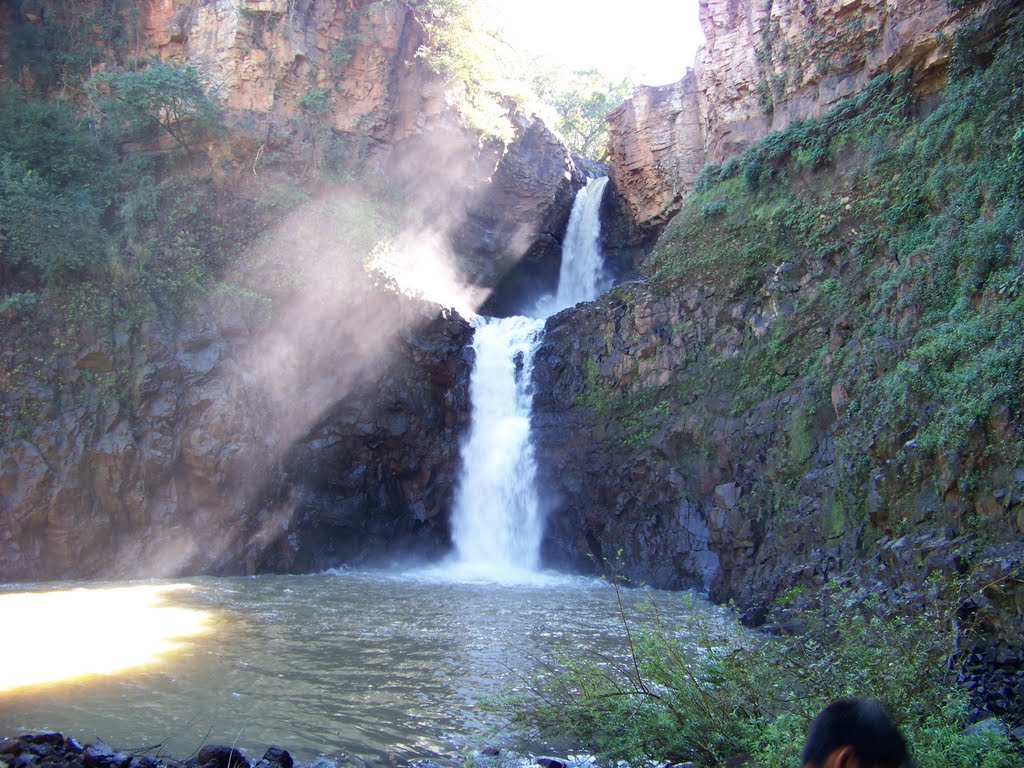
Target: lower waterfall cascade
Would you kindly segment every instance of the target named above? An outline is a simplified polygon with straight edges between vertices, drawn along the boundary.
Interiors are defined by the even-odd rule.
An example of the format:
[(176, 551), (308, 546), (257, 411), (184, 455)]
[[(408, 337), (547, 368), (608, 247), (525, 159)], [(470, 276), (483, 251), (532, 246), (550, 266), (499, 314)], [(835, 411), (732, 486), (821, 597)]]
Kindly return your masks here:
[(469, 434), (461, 450), (463, 467), (456, 492), (452, 521), (452, 537), (455, 549), (455, 566), (459, 572), (472, 577), (512, 580), (536, 572), (545, 521), (536, 485), (536, 463), (530, 429), (533, 357), (543, 337), (545, 318), (580, 302), (593, 300), (608, 287), (600, 246), (600, 204), (608, 178), (592, 179), (576, 194), (564, 241), (557, 292), (539, 299), (528, 315), (503, 318), (477, 317), (473, 345), (476, 357), (470, 380), (471, 416)]

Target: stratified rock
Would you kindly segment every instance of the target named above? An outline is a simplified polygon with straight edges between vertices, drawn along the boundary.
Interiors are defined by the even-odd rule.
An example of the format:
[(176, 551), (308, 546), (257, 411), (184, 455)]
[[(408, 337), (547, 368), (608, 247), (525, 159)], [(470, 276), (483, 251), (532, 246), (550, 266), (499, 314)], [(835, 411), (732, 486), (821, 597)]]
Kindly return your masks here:
[(610, 173), (638, 224), (657, 228), (674, 215), (704, 164), (726, 161), (766, 134), (800, 119), (820, 116), (839, 100), (857, 92), (875, 75), (910, 70), (918, 95), (930, 94), (944, 86), (949, 39), (960, 18), (945, 0), (825, 0), (813, 4), (797, 0), (701, 0), (700, 19), (706, 40), (694, 68), (675, 84), (654, 88), (642, 85), (633, 96), (610, 115)]
[(681, 200), (707, 160), (696, 77), (690, 70), (683, 79), (673, 84), (658, 87), (640, 86), (634, 92), (633, 96), (609, 115), (609, 152), (612, 178), (616, 187), (624, 197), (635, 220), (647, 228), (662, 226), (678, 210)]
[(409, 66), (425, 36), (410, 6), (357, 0), (345, 3), (290, 2), (286, 0), (246, 0), (240, 4), (223, 0), (204, 0), (191, 6), (175, 2), (140, 4), (139, 43), (145, 52), (164, 60), (200, 63), (230, 112), (284, 118), (301, 115), (300, 100), (314, 87), (323, 87), (327, 96), (331, 125), (336, 130), (371, 135), (378, 140), (393, 141), (420, 129), (426, 120), (439, 114), (445, 109), (442, 79), (424, 66)]
[[(235, 573), (329, 567), (386, 551), (389, 545), (416, 540), (423, 549), (440, 548), (446, 540), (446, 510), (458, 465), (458, 444), (467, 411), (469, 362), (463, 355), (472, 333), (466, 321), (446, 311), (382, 294), (366, 301), (388, 321), (372, 329), (352, 328), (352, 322), (321, 326), (337, 343), (304, 345), (301, 353), (278, 358), (281, 334), (259, 335), (236, 347), (220, 334), (211, 307), (195, 321), (144, 323), (137, 346), (117, 350), (117, 369), (135, 371), (138, 395), (115, 419), (89, 380), (55, 354), (37, 381), (62, 385), (40, 396), (60, 403), (60, 412), (39, 420), (20, 436), (0, 446), (0, 579), (8, 581), (107, 576), (162, 576), (201, 572)], [(355, 332), (376, 354), (353, 360)], [(29, 394), (7, 389), (0, 405), (10, 409)], [(304, 382), (305, 373), (316, 368), (319, 381)], [(345, 307), (360, 318), (360, 305)]]

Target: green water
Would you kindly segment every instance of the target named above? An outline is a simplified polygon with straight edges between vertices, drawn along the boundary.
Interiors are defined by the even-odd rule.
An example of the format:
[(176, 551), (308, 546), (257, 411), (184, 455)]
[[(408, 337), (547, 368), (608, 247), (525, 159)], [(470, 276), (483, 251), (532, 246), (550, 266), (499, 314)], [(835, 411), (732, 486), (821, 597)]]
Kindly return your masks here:
[[(346, 572), (315, 575), (178, 580), (183, 587), (160, 595), (161, 605), (206, 612), (205, 634), (180, 639), (180, 647), (147, 665), (116, 673), (0, 691), (0, 736), (51, 728), (87, 741), (97, 737), (124, 749), (162, 744), (161, 752), (182, 759), (203, 743), (235, 743), (255, 759), (269, 743), (283, 746), (304, 762), (345, 753), (392, 764), (417, 757), (456, 755), (487, 744), (515, 744), (499, 717), (480, 708), (481, 698), (517, 686), (521, 675), (559, 644), (621, 652), (623, 634), (614, 590), (601, 580), (553, 576), (515, 585), (451, 582), (439, 574)], [(68, 653), (85, 640), (101, 644), (142, 642), (149, 619), (143, 611), (127, 616), (113, 605), (85, 618), (53, 616), (44, 619), (7, 616), (8, 631), (56, 633)], [(683, 593), (653, 592), (662, 615), (684, 628), (696, 611), (717, 621), (727, 620), (722, 612)], [(631, 610), (649, 598), (642, 590), (624, 590), (624, 601)], [(68, 585), (5, 586), (0, 594), (63, 588)], [(40, 663), (13, 658), (0, 638), (0, 664)]]

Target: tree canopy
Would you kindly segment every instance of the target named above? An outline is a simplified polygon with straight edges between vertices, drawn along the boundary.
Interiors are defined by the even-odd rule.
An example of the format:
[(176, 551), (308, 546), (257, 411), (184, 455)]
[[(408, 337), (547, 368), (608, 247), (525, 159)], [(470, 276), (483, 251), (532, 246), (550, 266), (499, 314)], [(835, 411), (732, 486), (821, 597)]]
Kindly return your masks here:
[(138, 135), (152, 130), (165, 131), (187, 152), (190, 148), (191, 140), (200, 133), (214, 126), (220, 112), (209, 94), (209, 86), (202, 70), (192, 65), (181, 67), (158, 61), (151, 61), (141, 70), (116, 73), (103, 72), (93, 76), (89, 82), (97, 108), (110, 126), (127, 135)]
[(596, 69), (580, 70), (568, 73), (550, 69), (534, 76), (533, 87), (539, 99), (552, 107), (558, 116), (554, 127), (575, 154), (595, 160), (605, 161), (607, 154), (608, 128), (606, 118), (609, 112), (632, 95), (633, 85), (628, 78), (617, 81), (609, 78)]

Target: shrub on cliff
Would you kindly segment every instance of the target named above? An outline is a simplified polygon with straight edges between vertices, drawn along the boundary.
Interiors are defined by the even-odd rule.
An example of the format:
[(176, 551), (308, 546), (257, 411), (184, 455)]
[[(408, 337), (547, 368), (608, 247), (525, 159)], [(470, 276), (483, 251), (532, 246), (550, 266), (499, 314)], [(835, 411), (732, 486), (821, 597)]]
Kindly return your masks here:
[(158, 61), (151, 61), (142, 69), (117, 73), (105, 72), (93, 76), (88, 83), (95, 105), (109, 126), (125, 138), (137, 138), (153, 131), (167, 132), (184, 151), (189, 151), (193, 142), (205, 132), (215, 127), (219, 118), (219, 110), (209, 94), (210, 86), (201, 70), (193, 65), (181, 67)]
[[(967, 18), (954, 44), (949, 83), (939, 103), (922, 119), (915, 106), (911, 77), (883, 75), (820, 119), (797, 122), (759, 142), (737, 159), (705, 169), (682, 212), (667, 226), (647, 265), (654, 290), (669, 293), (683, 286), (713, 286), (762, 303), (778, 265), (788, 263), (807, 273), (790, 315), (779, 313), (763, 338), (748, 336), (741, 355), (709, 364), (709, 373), (728, 367), (736, 376), (715, 378), (742, 413), (766, 399), (761, 383), (777, 369), (788, 371), (783, 388), (801, 376), (805, 387), (837, 393), (835, 485), (847, 530), (868, 524), (867, 534), (894, 534), (890, 521), (934, 519), (936, 526), (999, 540), (1018, 530), (1015, 515), (977, 513), (1007, 483), (998, 476), (999, 466), (1018, 467), (1024, 450), (1020, 426), (1024, 404), (1024, 340), (1018, 330), (1024, 323), (1024, 130), (1024, 13), (1019, 4), (1001, 0)], [(953, 507), (920, 502), (930, 493), (950, 501), (957, 494)], [(899, 480), (877, 482), (888, 471)]]
[(67, 104), (59, 102), (46, 103), (6, 93), (0, 95), (0, 204), (0, 284), (6, 286), (31, 285), (42, 279), (49, 281), (105, 265), (109, 236), (101, 218), (118, 185), (117, 161)]
[(7, 153), (0, 153), (0, 271), (5, 283), (19, 273), (51, 278), (82, 269), (103, 259), (107, 237), (99, 221), (100, 213), (85, 190), (59, 191), (32, 170)]

